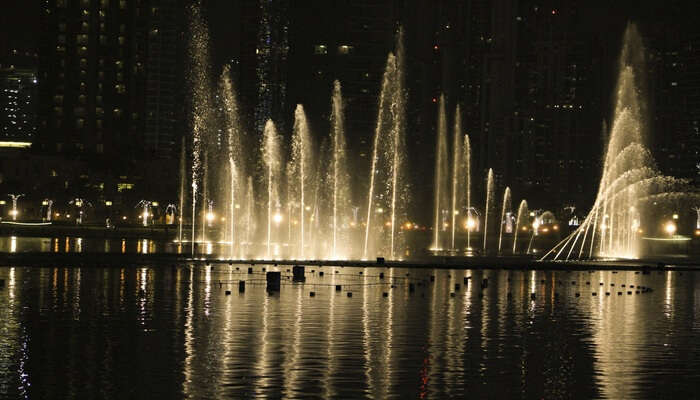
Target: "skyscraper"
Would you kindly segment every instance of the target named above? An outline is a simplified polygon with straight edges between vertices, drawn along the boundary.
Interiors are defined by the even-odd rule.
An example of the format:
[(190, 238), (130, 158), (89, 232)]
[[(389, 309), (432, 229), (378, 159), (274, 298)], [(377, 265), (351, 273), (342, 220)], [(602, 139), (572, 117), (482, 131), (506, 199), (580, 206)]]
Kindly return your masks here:
[(36, 120), (37, 82), (36, 71), (30, 69), (12, 68), (0, 69), (0, 142), (8, 146), (28, 146), (35, 138), (37, 127)]

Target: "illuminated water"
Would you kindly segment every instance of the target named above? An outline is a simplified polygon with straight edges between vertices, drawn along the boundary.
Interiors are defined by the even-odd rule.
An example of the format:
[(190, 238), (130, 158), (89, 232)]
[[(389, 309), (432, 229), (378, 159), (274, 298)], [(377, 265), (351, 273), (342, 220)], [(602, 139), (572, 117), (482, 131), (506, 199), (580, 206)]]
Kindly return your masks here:
[[(0, 268), (0, 278), (6, 281), (0, 292), (0, 391), (2, 398), (277, 398), (282, 397), (385, 398), (691, 398), (700, 373), (700, 275), (696, 273), (570, 272), (371, 269), (322, 267), (323, 277), (307, 268), (307, 284), (283, 283), (280, 293), (269, 295), (261, 283), (260, 266), (250, 276), (245, 267), (195, 267), (159, 268)], [(622, 284), (654, 287), (652, 293), (615, 295)], [(239, 279), (248, 281), (244, 294), (237, 291)], [(479, 284), (486, 277), (489, 286), (482, 291)], [(409, 292), (408, 282), (416, 283), (415, 292)], [(455, 283), (462, 285), (451, 298)], [(338, 293), (333, 285), (343, 285)]]

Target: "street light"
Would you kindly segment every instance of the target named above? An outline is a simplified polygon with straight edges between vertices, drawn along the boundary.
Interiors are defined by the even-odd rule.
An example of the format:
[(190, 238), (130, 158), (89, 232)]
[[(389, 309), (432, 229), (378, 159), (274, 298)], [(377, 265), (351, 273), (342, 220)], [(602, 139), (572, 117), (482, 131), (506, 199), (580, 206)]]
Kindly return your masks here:
[(673, 236), (677, 229), (676, 224), (671, 221), (670, 221), (664, 226), (664, 230), (671, 236)]

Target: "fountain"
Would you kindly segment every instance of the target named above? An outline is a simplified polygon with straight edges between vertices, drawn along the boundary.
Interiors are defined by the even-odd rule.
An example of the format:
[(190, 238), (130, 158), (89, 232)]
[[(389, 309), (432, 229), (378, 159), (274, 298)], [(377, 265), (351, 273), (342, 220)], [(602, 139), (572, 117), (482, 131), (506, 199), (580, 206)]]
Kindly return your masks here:
[(242, 191), (237, 177), (244, 175), (241, 171), (243, 165), (241, 151), (241, 137), (242, 133), (240, 128), (239, 111), (238, 105), (233, 86), (229, 66), (225, 66), (221, 75), (220, 96), (223, 101), (224, 111), (224, 120), (228, 166), (228, 178), (226, 183), (228, 184), (228, 196), (225, 197), (228, 204), (228, 228), (229, 254), (232, 259), (235, 253), (236, 239), (236, 204), (240, 202), (239, 195)]
[[(209, 121), (210, 103), (209, 97), (211, 92), (208, 81), (209, 73), (209, 51), (208, 47), (209, 39), (207, 25), (202, 21), (200, 5), (195, 3), (189, 10), (190, 23), (189, 28), (188, 56), (190, 63), (190, 72), (189, 77), (191, 93), (192, 125), (192, 138), (193, 142), (192, 151), (193, 160), (191, 168), (192, 180), (192, 190), (191, 251), (194, 256), (195, 250), (196, 213), (198, 190), (198, 181), (203, 167), (201, 157), (206, 148), (206, 134)], [(205, 177), (202, 182), (207, 182)], [(206, 208), (206, 202), (202, 203)]]
[(462, 143), (462, 131), (460, 106), (457, 104), (455, 111), (455, 116), (453, 136), (452, 181), (452, 193), (451, 216), (451, 244), (450, 249), (452, 252), (456, 252), (455, 241), (455, 237), (457, 222), (456, 220), (459, 213), (459, 209), (460, 199), (462, 192), (460, 189), (460, 177), (463, 172), (464, 166), (461, 153), (463, 152)]
[(523, 199), (519, 205), (515, 223), (515, 228), (513, 234), (513, 254), (517, 254), (517, 239), (521, 229), (525, 230), (528, 223), (528, 215), (529, 213), (528, 208), (527, 201)]
[(18, 199), (26, 195), (22, 194), (9, 194), (8, 196), (11, 198), (12, 202), (12, 209), (10, 213), (13, 221), (16, 221), (18, 213), (17, 205)]
[(179, 205), (178, 209), (179, 213), (178, 230), (178, 243), (182, 243), (182, 238), (184, 218), (183, 215), (185, 205), (186, 187), (186, 159), (185, 154), (186, 146), (185, 137), (183, 136), (181, 141), (180, 158), (180, 172), (179, 177), (180, 181), (179, 192)]
[(467, 221), (466, 223), (467, 233), (467, 245), (466, 250), (471, 252), (471, 232), (476, 225), (472, 216), (471, 195), (471, 148), (469, 136), (465, 134), (464, 141), (464, 167), (465, 165), (466, 193)]
[[(381, 88), (378, 114), (374, 137), (370, 173), (365, 232), (363, 251), (363, 259), (367, 259), (371, 249), (376, 255), (387, 250), (391, 259), (396, 259), (397, 240), (396, 221), (404, 218), (407, 199), (403, 168), (405, 149), (405, 110), (404, 53), (402, 41), (402, 30), (397, 34), (397, 48), (396, 55), (391, 53), (388, 55)], [(388, 245), (387, 247), (381, 235), (385, 226), (390, 228)], [(390, 219), (386, 223), (382, 223), (385, 209), (390, 211)]]
[(634, 24), (628, 24), (624, 37), (620, 61), (613, 122), (611, 126), (605, 154), (603, 171), (597, 195), (593, 207), (579, 227), (542, 257), (542, 259), (565, 260), (576, 258), (609, 257), (638, 258), (640, 254), (642, 224), (654, 225), (658, 223), (654, 217), (669, 211), (669, 207), (676, 207), (685, 200), (698, 196), (687, 189), (687, 182), (663, 175), (657, 169), (652, 156), (645, 144), (648, 134), (647, 108), (642, 95), (645, 85), (643, 76), (637, 72), (644, 71), (644, 51), (639, 34)]
[(447, 120), (445, 108), (445, 100), (444, 95), (441, 95), (438, 104), (437, 141), (436, 145), (434, 189), (434, 213), (433, 236), (433, 244), (431, 250), (440, 252), (443, 248), (440, 239), (440, 232), (445, 229), (445, 224), (441, 219), (443, 211), (447, 210), (446, 199), (448, 159), (447, 158)]
[(292, 140), (292, 156), (290, 162), (290, 172), (291, 184), (287, 189), (289, 199), (297, 199), (299, 203), (299, 233), (297, 240), (299, 244), (299, 250), (297, 258), (303, 259), (305, 252), (305, 238), (306, 212), (311, 210), (311, 206), (307, 202), (310, 183), (313, 182), (313, 174), (310, 173), (312, 162), (312, 145), (308, 126), (303, 106), (297, 105), (294, 116), (295, 116)]
[(507, 224), (506, 219), (507, 214), (507, 210), (510, 210), (511, 204), (511, 192), (509, 187), (506, 187), (504, 193), (500, 224), (499, 236), (498, 249), (499, 255), (502, 248), (502, 239), (504, 226), (508, 225)]
[(483, 242), (483, 249), (485, 254), (487, 249), (488, 229), (488, 219), (490, 211), (491, 211), (494, 192), (494, 180), (493, 171), (490, 167), (487, 174), (486, 185), (486, 199), (484, 211), (484, 219)]
[(348, 241), (348, 238), (341, 234), (341, 227), (347, 222), (348, 218), (347, 211), (350, 207), (350, 186), (349, 177), (347, 169), (347, 161), (344, 125), (343, 103), (340, 82), (336, 80), (334, 84), (332, 99), (331, 127), (332, 141), (332, 155), (333, 153), (332, 168), (332, 237), (331, 258), (337, 259), (348, 255), (338, 251), (338, 240)]
[[(281, 152), (278, 137), (274, 123), (269, 119), (265, 125), (263, 135), (262, 152), (263, 160), (265, 167), (265, 178), (267, 189), (267, 241), (266, 245), (267, 253), (267, 258), (271, 258), (272, 224), (274, 220), (278, 225), (282, 218), (279, 212), (280, 203), (279, 198), (279, 188), (278, 190), (281, 164)], [(251, 183), (249, 186), (248, 207), (248, 218), (252, 217), (254, 203)], [(291, 221), (291, 214), (287, 215)]]

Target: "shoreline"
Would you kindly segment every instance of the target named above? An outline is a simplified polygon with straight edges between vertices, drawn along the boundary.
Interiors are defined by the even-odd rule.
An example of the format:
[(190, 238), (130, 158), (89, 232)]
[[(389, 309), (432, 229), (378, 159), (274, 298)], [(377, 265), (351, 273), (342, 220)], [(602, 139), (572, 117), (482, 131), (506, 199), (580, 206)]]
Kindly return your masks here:
[(528, 257), (432, 257), (423, 259), (400, 261), (327, 260), (292, 260), (228, 259), (203, 255), (193, 257), (189, 255), (165, 253), (161, 254), (113, 253), (67, 253), (25, 252), (23, 253), (0, 253), (0, 266), (45, 267), (49, 266), (74, 267), (112, 267), (116, 266), (129, 267), (140, 265), (156, 266), (160, 267), (169, 265), (175, 267), (182, 264), (197, 266), (208, 265), (255, 265), (292, 266), (297, 265), (312, 266), (380, 268), (504, 270), (540, 270), (563, 271), (585, 270), (672, 271), (700, 271), (700, 261), (692, 259), (675, 259), (671, 258), (659, 259), (623, 260), (592, 260), (563, 262), (541, 261)]

